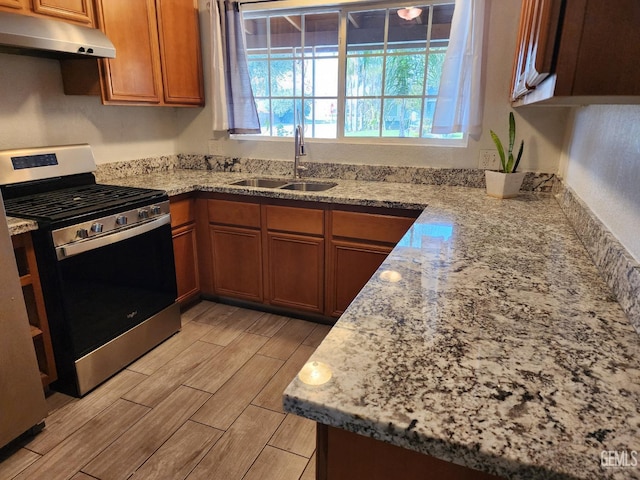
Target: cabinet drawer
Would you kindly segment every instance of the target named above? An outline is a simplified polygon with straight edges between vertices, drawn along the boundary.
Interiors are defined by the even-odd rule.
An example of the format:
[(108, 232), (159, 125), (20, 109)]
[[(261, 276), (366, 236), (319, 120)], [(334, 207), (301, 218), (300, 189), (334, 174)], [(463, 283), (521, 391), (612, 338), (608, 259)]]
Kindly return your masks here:
[(414, 222), (413, 218), (400, 217), (376, 214), (342, 211), (332, 211), (332, 235), (335, 237), (342, 237), (382, 242), (395, 244), (401, 239), (404, 234)]
[(171, 224), (172, 228), (194, 222), (195, 220), (195, 203), (193, 198), (187, 198), (170, 202)]
[(266, 205), (266, 225), (268, 230), (275, 230), (316, 235), (323, 235), (324, 229), (324, 211), (317, 209)]
[(209, 222), (222, 224), (260, 228), (261, 223), (260, 218), (260, 205), (256, 203), (239, 202), (223, 200), (213, 199), (208, 201), (208, 216)]

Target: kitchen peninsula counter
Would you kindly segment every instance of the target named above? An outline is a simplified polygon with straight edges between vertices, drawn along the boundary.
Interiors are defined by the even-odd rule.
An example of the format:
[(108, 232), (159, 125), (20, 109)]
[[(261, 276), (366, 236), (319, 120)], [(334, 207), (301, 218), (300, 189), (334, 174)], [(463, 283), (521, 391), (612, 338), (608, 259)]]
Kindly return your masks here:
[(640, 339), (593, 264), (552, 194), (524, 194), (513, 200), (490, 199), (482, 189), (431, 185), (335, 180), (337, 186), (321, 193), (232, 186), (228, 183), (257, 175), (182, 170), (112, 180), (114, 184), (163, 189), (172, 195), (197, 191), (232, 193), (343, 204), (419, 209), (424, 211), (328, 334), (309, 361), (325, 364), (332, 374), (328, 382), (318, 386), (307, 385), (297, 377), (284, 393), (284, 409), (318, 422), (461, 465), (512, 479), (557, 478), (640, 478), (640, 467), (602, 468), (601, 452), (631, 452), (640, 449)]

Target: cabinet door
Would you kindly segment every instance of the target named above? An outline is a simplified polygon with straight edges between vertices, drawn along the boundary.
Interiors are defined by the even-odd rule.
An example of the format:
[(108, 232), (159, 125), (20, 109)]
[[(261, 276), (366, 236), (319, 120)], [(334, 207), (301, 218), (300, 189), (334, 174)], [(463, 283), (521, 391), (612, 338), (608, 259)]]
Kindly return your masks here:
[(197, 2), (188, 0), (157, 0), (157, 8), (158, 28), (164, 92), (164, 101), (169, 104), (185, 104), (204, 105), (203, 80)]
[(35, 13), (59, 18), (64, 20), (71, 21), (88, 26), (93, 25), (93, 14), (90, 0), (33, 0), (33, 9)]
[(116, 49), (116, 59), (100, 59), (99, 64), (104, 99), (105, 103), (161, 103), (162, 90), (155, 6), (154, 0), (96, 0), (97, 14), (99, 27), (113, 43)]
[(334, 317), (339, 317), (368, 281), (385, 259), (392, 249), (391, 247), (335, 240), (331, 244), (331, 260), (329, 285), (330, 290), (327, 314)]
[(324, 300), (324, 240), (321, 238), (290, 234), (267, 232), (267, 252), (268, 260), (267, 264), (268, 280), (268, 299), (270, 304), (301, 310), (322, 313)]
[(173, 230), (173, 244), (175, 261), (178, 301), (186, 303), (199, 293), (199, 277), (196, 242), (196, 234), (194, 224), (190, 224)]
[(29, 9), (29, 5), (27, 0), (0, 0), (0, 11), (6, 11), (14, 13), (21, 13)]
[(216, 225), (210, 225), (210, 237), (212, 249), (212, 262), (214, 291), (217, 295), (234, 297), (262, 303), (263, 297), (262, 290), (262, 255), (260, 230)]

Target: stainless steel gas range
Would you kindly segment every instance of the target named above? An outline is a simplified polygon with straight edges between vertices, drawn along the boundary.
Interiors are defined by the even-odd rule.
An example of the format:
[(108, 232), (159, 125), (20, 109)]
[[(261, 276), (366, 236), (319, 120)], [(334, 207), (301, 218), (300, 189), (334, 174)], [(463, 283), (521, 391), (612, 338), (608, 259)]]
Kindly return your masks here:
[(32, 233), (53, 344), (59, 380), (51, 385), (54, 389), (77, 396), (83, 395), (180, 329), (180, 314), (177, 296), (168, 197), (164, 191), (97, 184), (93, 173), (96, 167), (91, 147), (85, 144), (0, 151), (0, 183), (7, 216), (37, 220), (39, 229)]

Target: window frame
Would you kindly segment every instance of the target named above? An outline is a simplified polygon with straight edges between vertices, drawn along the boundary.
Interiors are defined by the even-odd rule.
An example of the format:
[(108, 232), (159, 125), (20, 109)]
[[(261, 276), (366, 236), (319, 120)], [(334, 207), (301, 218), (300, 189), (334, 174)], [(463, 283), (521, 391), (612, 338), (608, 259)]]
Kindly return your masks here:
[[(349, 12), (368, 10), (376, 10), (401, 8), (406, 6), (406, 1), (391, 0), (379, 2), (364, 2), (356, 0), (348, 0), (341, 2), (332, 2), (328, 0), (307, 0), (303, 2), (293, 0), (263, 1), (256, 1), (240, 2), (240, 11), (244, 18), (261, 17), (264, 11), (279, 15), (295, 15), (337, 12), (339, 21), (338, 32), (338, 84), (336, 112), (336, 138), (327, 138), (307, 137), (306, 141), (313, 143), (365, 144), (409, 146), (468, 147), (468, 134), (464, 133), (461, 138), (438, 138), (378, 136), (372, 137), (348, 136), (344, 134), (345, 120), (345, 111), (347, 98), (346, 91), (347, 47), (346, 43)], [(231, 138), (241, 140), (274, 141), (290, 141), (290, 136), (280, 136), (256, 134), (232, 134)], [(432, 6), (453, 4), (455, 0), (421, 0), (419, 4)], [(317, 97), (296, 97), (294, 92), (293, 101), (314, 101)], [(382, 103), (387, 96), (383, 94), (377, 97)], [(427, 95), (422, 95), (422, 102), (427, 101)], [(384, 57), (390, 56), (385, 50)], [(385, 33), (385, 48), (387, 40)]]

